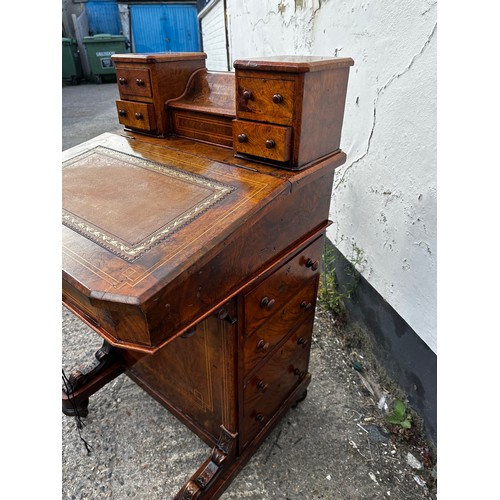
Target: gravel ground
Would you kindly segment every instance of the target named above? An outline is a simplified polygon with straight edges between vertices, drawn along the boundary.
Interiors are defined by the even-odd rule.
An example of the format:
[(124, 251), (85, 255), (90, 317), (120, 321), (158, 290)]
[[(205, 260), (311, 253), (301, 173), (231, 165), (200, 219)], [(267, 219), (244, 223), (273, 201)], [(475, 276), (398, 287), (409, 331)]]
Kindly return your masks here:
[[(329, 313), (319, 310), (316, 315), (310, 367), (313, 377), (306, 399), (295, 409), (291, 409), (232, 483), (221, 498), (246, 498), (254, 500), (277, 498), (293, 500), (342, 499), (394, 499), (405, 500), (434, 498), (432, 491), (434, 482), (425, 443), (414, 443), (390, 431), (385, 422), (386, 412), (378, 409), (377, 400), (367, 388), (367, 381), (353, 367), (353, 351), (346, 346), (342, 331), (336, 327)], [(73, 418), (62, 416), (63, 444), (63, 499), (133, 498), (153, 500), (171, 498), (209, 454), (209, 448), (125, 375), (121, 375), (91, 398), (89, 410), (81, 435), (92, 448), (88, 455)], [(86, 359), (90, 359), (101, 344), (99, 337), (63, 308), (63, 367), (66, 373)], [(372, 387), (382, 387), (372, 375), (368, 380)], [(361, 352), (355, 352), (357, 359), (363, 359)]]

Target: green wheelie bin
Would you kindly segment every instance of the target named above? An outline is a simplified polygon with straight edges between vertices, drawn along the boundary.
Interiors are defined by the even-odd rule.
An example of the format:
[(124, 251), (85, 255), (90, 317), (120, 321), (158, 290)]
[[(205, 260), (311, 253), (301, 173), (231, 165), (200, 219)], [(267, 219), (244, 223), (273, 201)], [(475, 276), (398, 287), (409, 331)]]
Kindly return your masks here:
[(97, 83), (102, 83), (104, 79), (116, 80), (116, 72), (111, 57), (114, 54), (124, 53), (129, 52), (128, 47), (127, 38), (122, 35), (99, 34), (92, 36), (87, 36), (83, 38), (83, 42), (86, 49), (89, 65), (93, 80)]
[(63, 82), (72, 84), (74, 85), (79, 83), (82, 79), (83, 74), (79, 51), (76, 40), (73, 38), (62, 37), (62, 78)]

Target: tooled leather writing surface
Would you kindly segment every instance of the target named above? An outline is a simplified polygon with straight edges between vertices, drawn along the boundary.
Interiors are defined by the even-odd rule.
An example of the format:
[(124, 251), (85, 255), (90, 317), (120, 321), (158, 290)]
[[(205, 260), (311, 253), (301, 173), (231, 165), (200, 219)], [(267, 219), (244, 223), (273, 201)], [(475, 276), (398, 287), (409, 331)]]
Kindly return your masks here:
[(63, 223), (124, 259), (131, 261), (200, 215), (235, 188), (213, 180), (162, 164), (145, 160), (110, 149), (99, 146), (67, 162), (63, 169)]

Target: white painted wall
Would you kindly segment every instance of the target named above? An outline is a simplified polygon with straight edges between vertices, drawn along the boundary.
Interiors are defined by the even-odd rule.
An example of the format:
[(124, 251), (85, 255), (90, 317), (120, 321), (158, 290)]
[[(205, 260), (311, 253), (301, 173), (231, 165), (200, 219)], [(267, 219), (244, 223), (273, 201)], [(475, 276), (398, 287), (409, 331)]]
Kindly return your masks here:
[(207, 54), (206, 67), (212, 71), (228, 71), (227, 44), (225, 22), (224, 4), (223, 0), (213, 0), (199, 15), (201, 27), (201, 31), (203, 42), (203, 51)]
[(436, 2), (432, 0), (346, 0), (228, 0), (230, 51), (231, 61), (241, 58), (283, 54), (352, 57), (356, 63), (351, 69), (341, 146), (348, 156), (347, 164), (337, 170), (331, 207), (331, 218), (334, 222), (328, 232), (329, 239), (349, 258), (353, 256), (353, 248), (358, 248), (365, 261), (358, 268), (369, 282), (409, 324), (435, 353), (436, 349), (436, 30)]

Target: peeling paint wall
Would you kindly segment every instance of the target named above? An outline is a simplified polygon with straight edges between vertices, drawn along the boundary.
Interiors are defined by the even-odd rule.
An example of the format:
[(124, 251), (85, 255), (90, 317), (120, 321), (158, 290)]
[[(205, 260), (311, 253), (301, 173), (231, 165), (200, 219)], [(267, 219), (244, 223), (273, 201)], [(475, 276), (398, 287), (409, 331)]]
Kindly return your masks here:
[(331, 207), (332, 224), (327, 235), (347, 258), (357, 257), (358, 269), (371, 284), (421, 337), (432, 350), (436, 352), (436, 130), (436, 2), (428, 0), (393, 0), (389, 2), (362, 0), (343, 1), (333, 0), (227, 0), (228, 10), (231, 59), (286, 54), (352, 57), (356, 64), (351, 68), (341, 148), (348, 154), (347, 164), (337, 170)]

